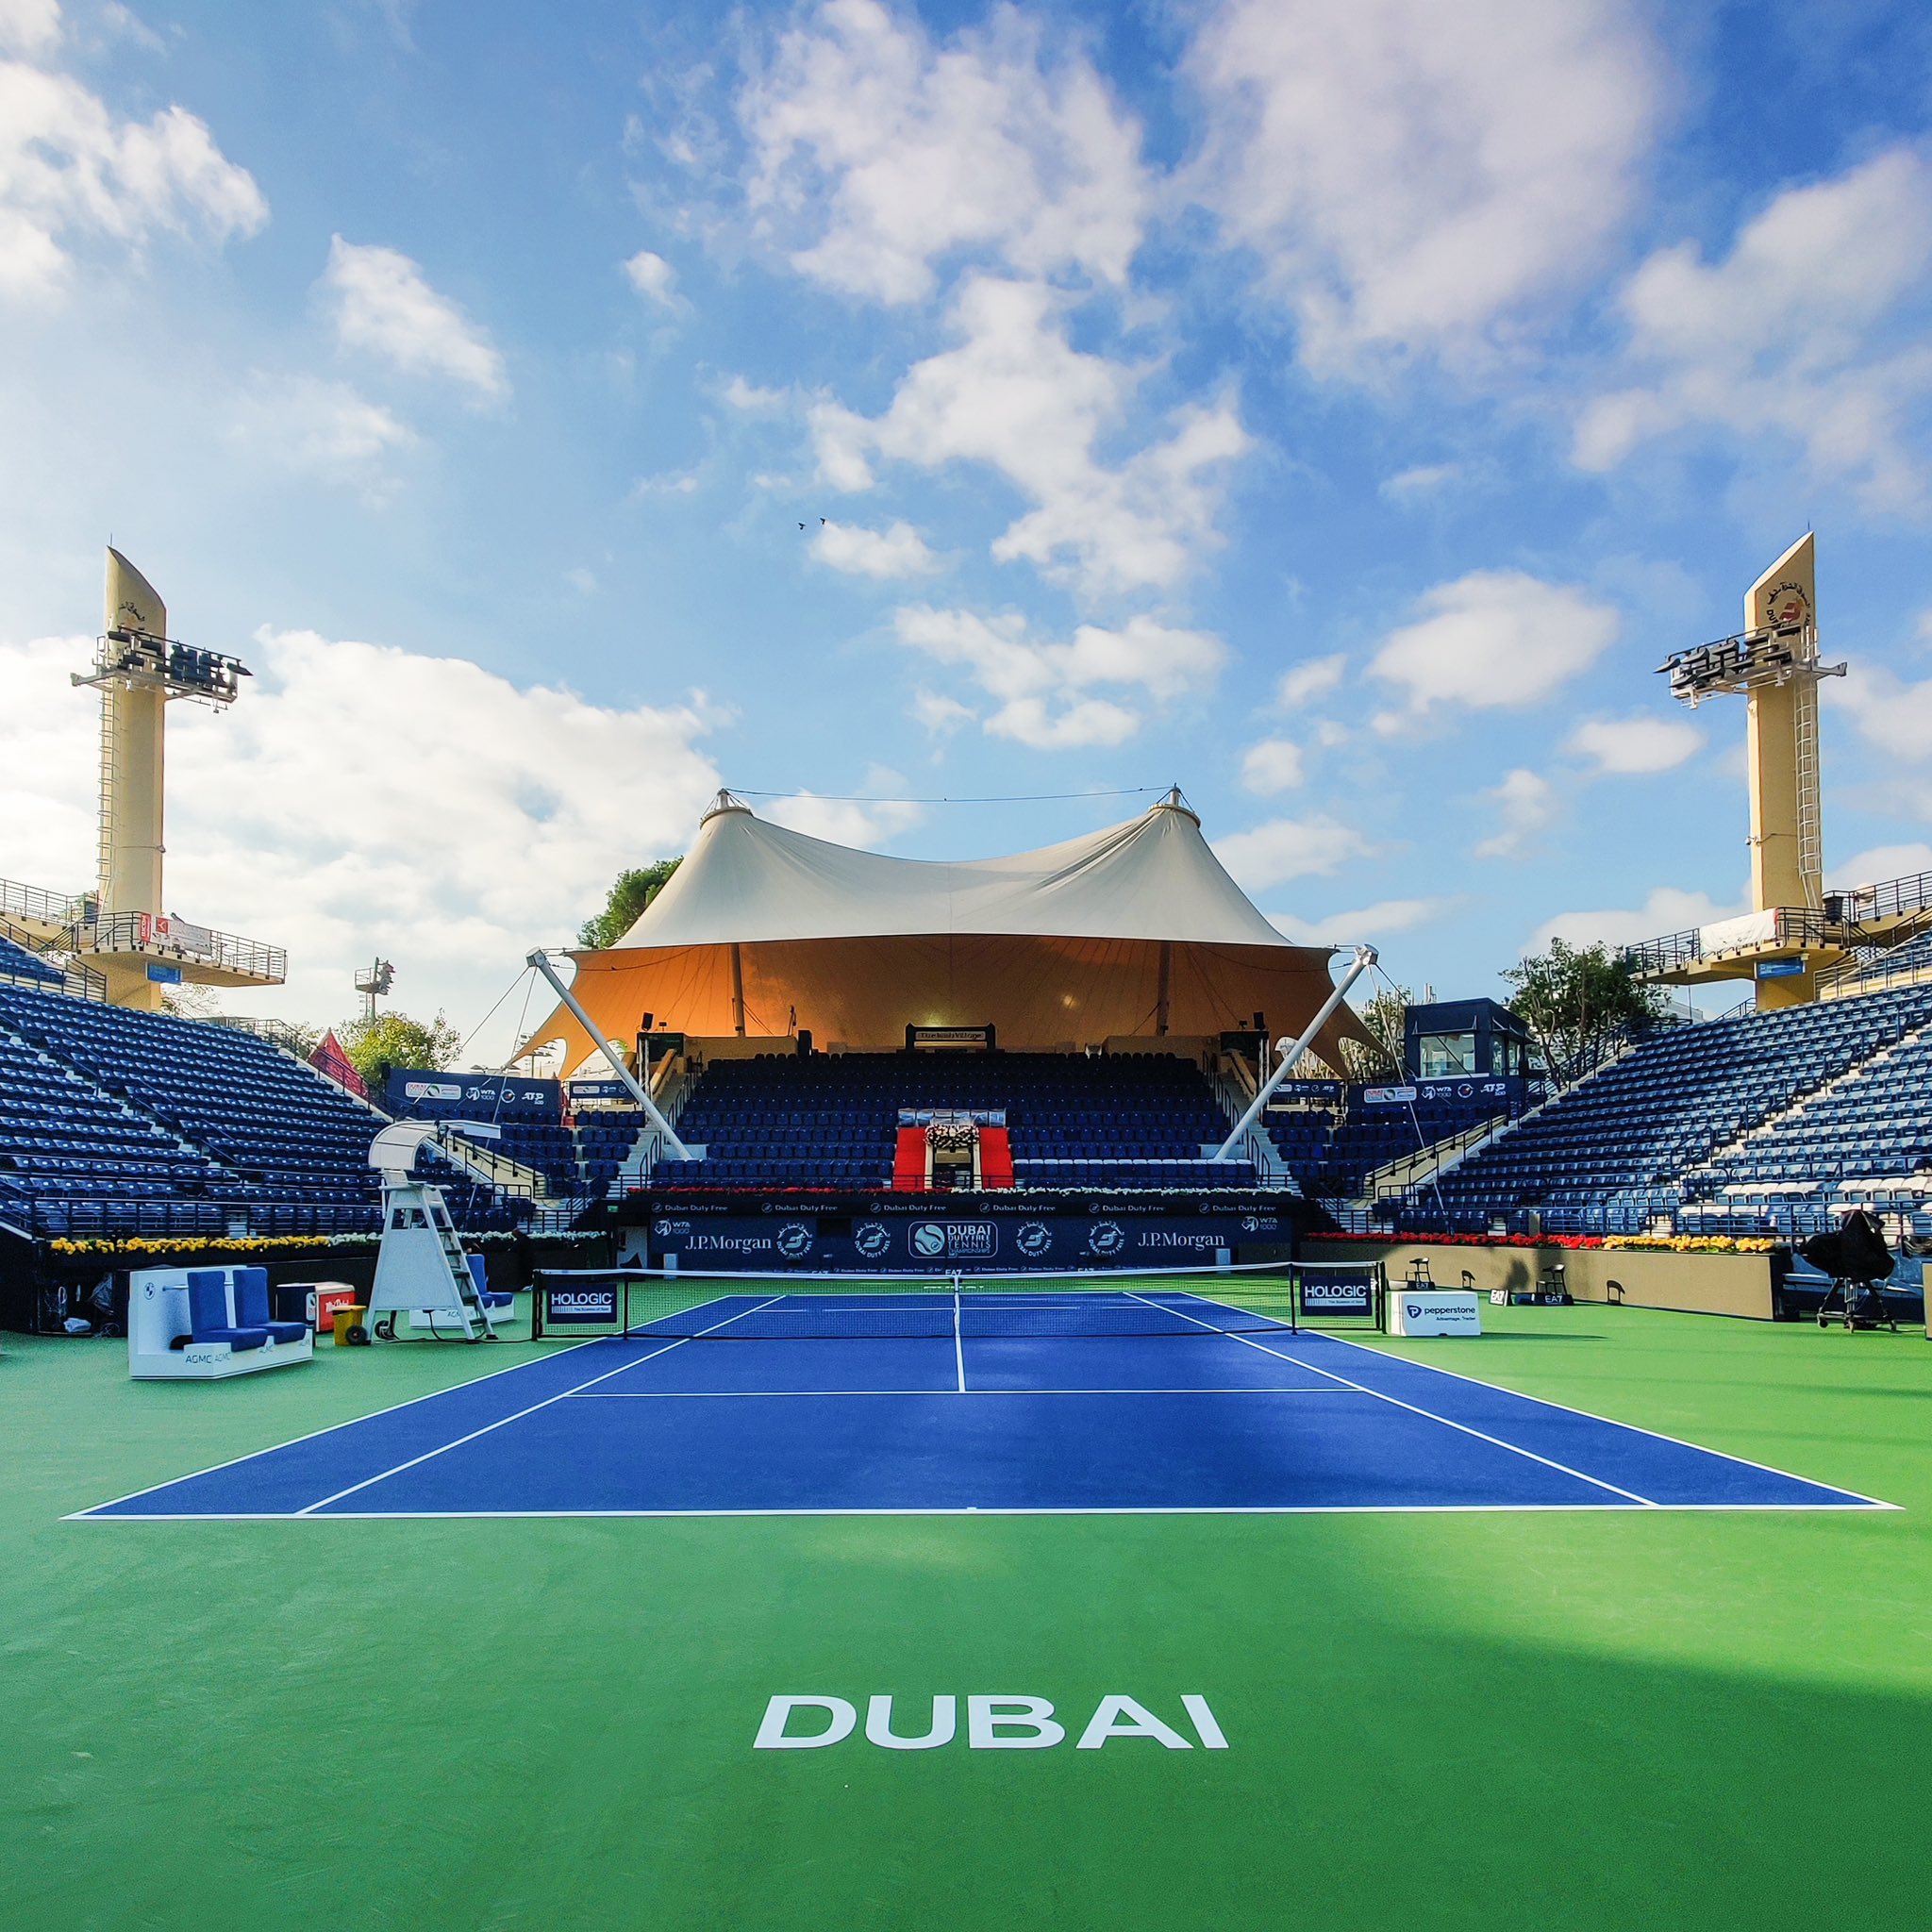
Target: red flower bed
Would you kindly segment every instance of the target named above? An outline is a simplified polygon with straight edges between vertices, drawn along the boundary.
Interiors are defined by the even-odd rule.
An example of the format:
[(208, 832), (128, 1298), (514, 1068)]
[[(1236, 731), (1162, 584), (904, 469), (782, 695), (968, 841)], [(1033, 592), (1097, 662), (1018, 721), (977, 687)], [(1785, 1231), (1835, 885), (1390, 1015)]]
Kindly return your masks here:
[(1326, 1241), (1370, 1241), (1384, 1244), (1398, 1244), (1492, 1247), (1550, 1248), (1572, 1250), (1595, 1249), (1605, 1246), (1602, 1236), (1548, 1234), (1541, 1236), (1442, 1233), (1358, 1233), (1335, 1231), (1309, 1233), (1307, 1240)]

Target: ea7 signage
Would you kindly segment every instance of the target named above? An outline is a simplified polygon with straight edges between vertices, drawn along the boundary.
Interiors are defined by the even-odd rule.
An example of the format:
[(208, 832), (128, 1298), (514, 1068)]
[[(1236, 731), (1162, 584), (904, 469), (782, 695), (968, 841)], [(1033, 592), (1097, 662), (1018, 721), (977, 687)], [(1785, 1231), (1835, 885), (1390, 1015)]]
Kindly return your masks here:
[[(959, 1736), (960, 1704), (965, 1706), (965, 1744), (971, 1750), (1041, 1750), (1066, 1742), (1071, 1728), (1046, 1698), (1017, 1695), (937, 1696), (906, 1702), (902, 1715), (895, 1716), (893, 1696), (876, 1693), (864, 1701), (863, 1738), (871, 1745), (892, 1751), (924, 1751), (952, 1745)], [(1204, 1695), (1190, 1693), (1177, 1697), (1184, 1724), (1171, 1724), (1147, 1705), (1123, 1694), (1105, 1694), (1078, 1730), (1073, 1748), (1095, 1751), (1115, 1740), (1140, 1740), (1158, 1743), (1169, 1750), (1226, 1750), (1228, 1742)], [(754, 1740), (754, 1750), (813, 1750), (842, 1744), (861, 1727), (858, 1703), (835, 1696), (781, 1694), (771, 1696)]]

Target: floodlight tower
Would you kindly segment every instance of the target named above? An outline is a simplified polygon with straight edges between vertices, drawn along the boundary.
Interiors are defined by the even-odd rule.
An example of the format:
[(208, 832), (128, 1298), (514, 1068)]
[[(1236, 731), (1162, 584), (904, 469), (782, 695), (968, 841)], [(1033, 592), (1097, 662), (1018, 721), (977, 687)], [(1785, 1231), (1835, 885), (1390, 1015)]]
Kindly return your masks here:
[(224, 709), (235, 700), (247, 669), (233, 658), (188, 646), (167, 637), (167, 607), (140, 571), (111, 546), (107, 553), (104, 627), (90, 674), (75, 674), (71, 682), (101, 691), (97, 902), (83, 905), (68, 939), (107, 977), (108, 996), (118, 1005), (158, 1009), (166, 986), (183, 982), (232, 986), (282, 983), (285, 960), (281, 951), (172, 920), (166, 915), (163, 887), (166, 706), (183, 697)]
[(1709, 695), (1742, 692), (1748, 700), (1747, 744), (1753, 910), (1782, 915), (1763, 950), (1778, 957), (1736, 962), (1754, 977), (1758, 1009), (1804, 1005), (1816, 997), (1816, 954), (1824, 952), (1822, 927), (1814, 944), (1800, 914), (1823, 912), (1823, 884), (1818, 683), (1824, 677), (1844, 675), (1846, 664), (1824, 665), (1818, 658), (1814, 536), (1807, 532), (1763, 574), (1745, 594), (1743, 632), (1673, 656), (1658, 669), (1669, 677), (1674, 697), (1693, 708)]

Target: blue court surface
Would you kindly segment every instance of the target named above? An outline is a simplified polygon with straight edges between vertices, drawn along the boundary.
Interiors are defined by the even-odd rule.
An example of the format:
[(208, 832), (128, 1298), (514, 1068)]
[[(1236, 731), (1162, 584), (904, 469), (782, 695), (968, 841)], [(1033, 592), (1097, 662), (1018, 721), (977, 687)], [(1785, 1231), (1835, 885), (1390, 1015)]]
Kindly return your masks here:
[[(1193, 1295), (1161, 1297), (1177, 1317), (1173, 1334), (1061, 1334), (1051, 1297), (1037, 1303), (1038, 1334), (1008, 1300), (983, 1324), (971, 1292), (902, 1298), (945, 1311), (930, 1335), (841, 1334), (833, 1296), (724, 1297), (704, 1306), (686, 1335), (609, 1337), (546, 1353), (508, 1370), (82, 1513), (90, 1520), (242, 1519), (821, 1513), (1885, 1508), (1874, 1500), (1518, 1393), (1333, 1335), (1257, 1325), (1253, 1317)], [(733, 1323), (776, 1307), (814, 1339), (726, 1339)]]

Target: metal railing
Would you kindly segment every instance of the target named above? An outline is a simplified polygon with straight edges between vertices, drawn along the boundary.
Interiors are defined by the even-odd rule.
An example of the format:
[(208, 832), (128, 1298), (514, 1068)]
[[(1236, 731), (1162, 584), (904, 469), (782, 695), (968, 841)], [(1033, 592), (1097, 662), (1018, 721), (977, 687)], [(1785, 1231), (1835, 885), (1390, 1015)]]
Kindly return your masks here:
[(31, 919), (43, 924), (65, 926), (86, 918), (89, 902), (87, 896), (56, 893), (7, 879), (0, 879), (0, 914)]
[(286, 950), (179, 920), (141, 913), (117, 913), (69, 925), (61, 942), (75, 952), (129, 953), (199, 962), (251, 978), (279, 983), (286, 979)]

